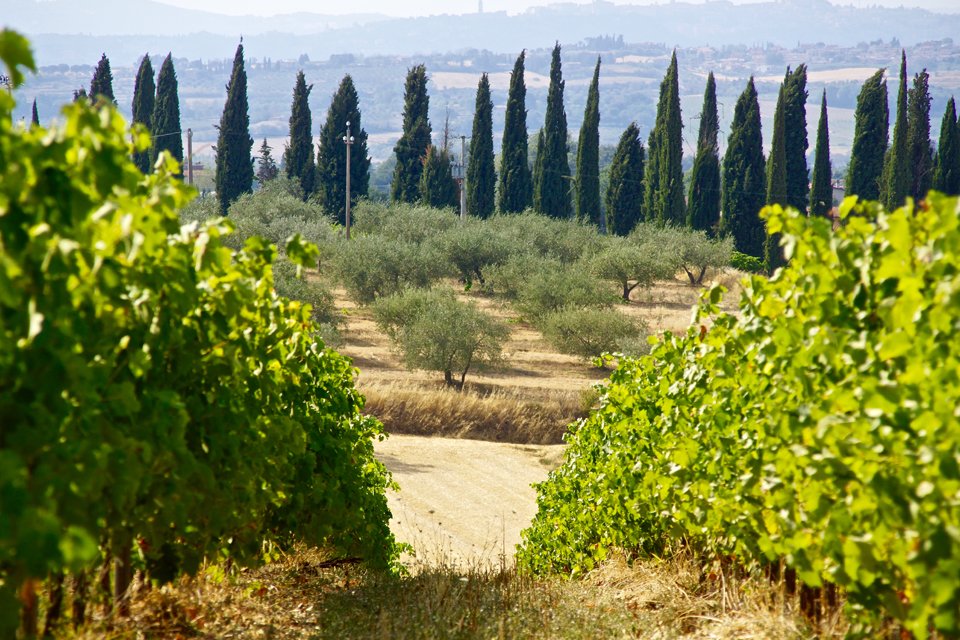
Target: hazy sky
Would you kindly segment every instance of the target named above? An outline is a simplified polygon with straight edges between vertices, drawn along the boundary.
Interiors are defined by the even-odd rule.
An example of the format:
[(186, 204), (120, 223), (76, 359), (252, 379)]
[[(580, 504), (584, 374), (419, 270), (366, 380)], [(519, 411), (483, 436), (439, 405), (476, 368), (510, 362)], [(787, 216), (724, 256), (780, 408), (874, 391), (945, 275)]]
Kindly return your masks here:
[[(396, 16), (406, 16), (476, 12), (478, 7), (477, 0), (347, 0), (271, 0), (267, 2), (260, 0), (158, 0), (167, 4), (183, 7), (237, 15), (270, 15), (302, 11), (325, 14), (336, 14), (373, 12)], [(833, 0), (835, 4), (850, 4), (860, 7), (879, 5), (893, 7), (902, 6), (916, 6), (934, 11), (955, 13), (960, 12), (960, 0)], [(520, 12), (532, 6), (551, 4), (548, 0), (483, 0), (484, 11)], [(657, 2), (649, 0), (613, 0), (615, 4), (656, 4)], [(571, 0), (579, 4), (588, 4), (590, 0)], [(752, 0), (733, 0), (739, 2)]]

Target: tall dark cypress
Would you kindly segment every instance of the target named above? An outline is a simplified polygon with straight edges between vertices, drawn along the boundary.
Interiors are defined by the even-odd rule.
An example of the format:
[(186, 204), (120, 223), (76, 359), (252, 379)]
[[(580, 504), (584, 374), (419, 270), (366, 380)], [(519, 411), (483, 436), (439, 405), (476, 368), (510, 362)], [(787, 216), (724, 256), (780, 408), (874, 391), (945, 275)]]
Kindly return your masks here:
[(832, 170), (829, 146), (829, 135), (828, 114), (826, 92), (824, 88), (822, 99), (820, 117), (818, 127), (811, 184), (810, 203), (810, 216), (828, 216), (833, 205)]
[[(766, 204), (771, 205), (778, 204), (782, 206), (787, 205), (787, 177), (786, 154), (785, 115), (785, 96), (786, 78), (780, 89), (774, 117), (774, 124), (770, 156), (768, 160), (767, 177)], [(780, 246), (780, 233), (766, 235), (765, 241), (765, 262), (769, 273), (785, 264), (782, 250)]]
[(244, 193), (251, 193), (254, 176), (253, 163), (251, 152), (253, 144), (249, 131), (249, 119), (247, 93), (247, 79), (245, 69), (242, 43), (236, 50), (230, 82), (227, 86), (227, 97), (219, 126), (219, 132), (216, 150), (216, 173), (215, 180), (221, 211), (225, 216), (231, 203)]
[(466, 174), (466, 201), (467, 211), (472, 215), (485, 219), (493, 214), (495, 207), (496, 178), (493, 145), (492, 116), (493, 105), (491, 100), (489, 78), (485, 72), (479, 81), (475, 104), (475, 109)]
[(644, 150), (637, 124), (633, 121), (622, 134), (612, 160), (607, 191), (605, 196), (607, 232), (612, 234), (623, 236), (628, 235), (642, 218), (643, 208), (643, 198)]
[(682, 118), (680, 106), (677, 60), (675, 50), (661, 86), (655, 125), (650, 137), (649, 156), (646, 168), (647, 187), (645, 193), (648, 219), (683, 225), (686, 219), (682, 162)]
[(763, 259), (764, 251), (765, 229), (759, 213), (764, 204), (766, 188), (765, 162), (763, 152), (759, 103), (754, 81), (751, 77), (744, 92), (737, 101), (729, 135), (727, 150), (723, 160), (723, 186), (721, 231), (732, 235), (736, 251)]
[(806, 65), (801, 64), (792, 72), (788, 70), (784, 85), (784, 119), (786, 198), (785, 204), (795, 208), (806, 216), (809, 197), (809, 177), (806, 156), (809, 145), (807, 132), (806, 111), (806, 103), (808, 98)]
[(451, 160), (447, 150), (431, 145), (427, 150), (424, 162), (420, 185), (420, 201), (424, 204), (437, 208), (454, 208), (458, 206), (458, 187), (452, 176)]
[(497, 198), (497, 209), (503, 213), (512, 213), (521, 212), (532, 205), (533, 191), (533, 183), (528, 158), (528, 136), (526, 120), (527, 114), (525, 103), (526, 90), (524, 79), (525, 52), (521, 52), (516, 61), (511, 76), (506, 107), (501, 153), (499, 183), (499, 192)]
[(855, 114), (855, 133), (846, 180), (846, 193), (868, 200), (878, 200), (880, 193), (880, 180), (882, 175), (888, 135), (888, 104), (886, 83), (883, 78), (885, 69), (880, 69), (864, 83), (858, 96)]
[(711, 71), (708, 76), (700, 118), (697, 151), (692, 171), (687, 214), (687, 225), (693, 229), (704, 230), (711, 234), (715, 231), (720, 219), (720, 205), (721, 189), (720, 166), (718, 151), (719, 123), (716, 92), (716, 84), (714, 75)]
[(312, 117), (308, 101), (313, 85), (307, 86), (304, 73), (301, 69), (297, 75), (294, 89), (289, 122), (289, 142), (284, 153), (286, 176), (300, 185), (304, 199), (309, 198), (316, 189), (316, 169), (315, 165), (312, 126)]
[(421, 64), (409, 69), (405, 83), (405, 99), (403, 115), (403, 132), (395, 147), (397, 161), (391, 188), (391, 197), (394, 202), (416, 202), (420, 197), (420, 184), (427, 150), (431, 142), (431, 126), (429, 120), (429, 98), (427, 92), (427, 79), (425, 66)]
[(929, 93), (929, 75), (924, 68), (920, 73), (915, 75), (913, 85), (908, 94), (908, 130), (907, 139), (910, 158), (911, 180), (909, 193), (917, 202), (925, 197), (932, 184), (933, 172), (933, 151), (930, 140), (930, 119), (931, 97)]
[(350, 166), (351, 176), (351, 204), (369, 193), (370, 163), (367, 132), (363, 129), (358, 95), (351, 76), (345, 75), (331, 101), (324, 124), (320, 131), (319, 150), (317, 158), (318, 178), (318, 189), (322, 203), (327, 211), (335, 215), (341, 225), (345, 224), (346, 188), (346, 146), (343, 140), (348, 121), (354, 141), (351, 150)]
[(568, 159), (567, 123), (563, 101), (564, 85), (561, 67), (560, 46), (558, 42), (553, 48), (544, 128), (541, 132), (543, 139), (542, 152), (537, 155), (534, 188), (534, 208), (538, 211), (554, 218), (570, 218), (572, 214), (572, 206), (569, 194), (569, 185), (570, 169)]
[(910, 191), (911, 183), (910, 152), (908, 138), (908, 116), (907, 103), (908, 99), (907, 74), (905, 51), (902, 50), (902, 58), (899, 77), (899, 86), (896, 115), (893, 131), (893, 139), (885, 157), (880, 189), (880, 198), (888, 210), (892, 210), (902, 205)]
[(577, 155), (576, 194), (576, 217), (582, 222), (592, 224), (598, 228), (602, 226), (599, 173), (599, 124), (600, 120), (599, 101), (599, 76), (601, 61), (598, 57), (592, 81), (588, 93), (583, 122), (580, 131)]
[(40, 123), (39, 118), (36, 99), (33, 100), (32, 108), (31, 125), (34, 126), (39, 126)]
[(104, 53), (98, 63), (93, 75), (89, 92), (90, 99), (94, 101), (101, 97), (115, 103), (116, 102), (112, 85), (112, 74), (109, 60)]
[[(132, 119), (134, 123), (139, 123), (145, 126), (147, 130), (153, 133), (153, 115), (156, 99), (156, 88), (153, 69), (149, 54), (145, 54), (140, 64), (135, 82), (132, 106)], [(150, 153), (149, 150), (134, 154), (133, 160), (142, 173), (151, 172)]]
[(955, 100), (952, 96), (948, 101), (942, 121), (940, 135), (935, 164), (933, 188), (948, 195), (960, 195), (960, 126), (957, 115)]
[(152, 121), (154, 138), (149, 161), (152, 167), (161, 152), (166, 151), (182, 166), (184, 157), (181, 130), (178, 88), (178, 82), (171, 54), (167, 55), (157, 76), (156, 91)]

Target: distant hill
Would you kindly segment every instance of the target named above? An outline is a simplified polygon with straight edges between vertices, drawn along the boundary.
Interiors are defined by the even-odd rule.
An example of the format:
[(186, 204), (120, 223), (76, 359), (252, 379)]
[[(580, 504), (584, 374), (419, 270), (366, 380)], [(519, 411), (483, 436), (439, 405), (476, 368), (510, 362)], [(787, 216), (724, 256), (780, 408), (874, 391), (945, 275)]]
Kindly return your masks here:
[(512, 17), (504, 12), (395, 19), (376, 15), (333, 16), (298, 14), (270, 18), (225, 16), (176, 8), (146, 0), (106, 0), (106, 8), (89, 9), (85, 0), (51, 0), (40, 3), (22, 0), (5, 9), (0, 20), (33, 36), (41, 64), (91, 62), (105, 51), (121, 60), (133, 60), (144, 51), (172, 51), (181, 58), (202, 59), (230, 57), (241, 33), (250, 55), (292, 59), (304, 54), (317, 61), (339, 53), (367, 55), (412, 55), (473, 49), (515, 53), (522, 49), (551, 46), (556, 40), (568, 45), (599, 34), (622, 35), (626, 41), (660, 43), (669, 46), (712, 46), (773, 44), (786, 47), (818, 42), (842, 45), (896, 39), (906, 47), (918, 42), (951, 38), (960, 32), (960, 14), (939, 14), (919, 9), (837, 6), (823, 0), (794, 0), (738, 5), (722, 0), (698, 4), (680, 2), (643, 6), (617, 5), (604, 1), (583, 5), (567, 3), (537, 8)]
[(276, 32), (305, 35), (333, 29), (355, 26), (389, 18), (379, 14), (328, 15), (311, 13), (296, 13), (271, 17), (249, 16), (229, 16), (208, 12), (174, 7), (149, 0), (100, 0), (95, 4), (85, 0), (20, 0), (6, 2), (0, 17), (2, 24), (32, 34), (84, 34), (96, 36), (135, 35), (151, 35), (172, 36), (203, 32), (232, 36)]

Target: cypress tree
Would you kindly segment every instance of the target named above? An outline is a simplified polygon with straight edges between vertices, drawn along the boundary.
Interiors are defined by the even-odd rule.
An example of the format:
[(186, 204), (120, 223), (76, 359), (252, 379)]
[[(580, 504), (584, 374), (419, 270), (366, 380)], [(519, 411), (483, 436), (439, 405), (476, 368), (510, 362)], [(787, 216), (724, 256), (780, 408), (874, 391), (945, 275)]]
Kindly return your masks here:
[(490, 94), (489, 77), (485, 72), (479, 81), (476, 98), (475, 113), (472, 130), (466, 176), (466, 200), (467, 210), (470, 214), (484, 219), (489, 217), (494, 213), (496, 180), (493, 146), (492, 115), (493, 107)]
[(312, 118), (308, 100), (313, 85), (307, 86), (304, 73), (300, 70), (297, 76), (294, 89), (289, 122), (289, 143), (284, 152), (284, 158), (287, 177), (298, 182), (305, 200), (316, 190), (316, 169), (314, 157), (312, 126)]
[[(540, 175), (542, 171), (542, 166), (540, 160), (544, 152), (544, 138), (543, 129), (537, 130), (535, 154), (533, 163), (532, 178), (533, 185), (540, 183)], [(533, 208), (537, 208), (535, 204)]]
[(577, 155), (576, 184), (576, 216), (581, 222), (590, 223), (600, 228), (602, 224), (599, 176), (599, 76), (601, 61), (598, 57), (592, 81), (588, 93), (583, 122), (580, 131)]
[(96, 67), (92, 78), (89, 93), (91, 100), (95, 101), (101, 96), (106, 99), (116, 103), (112, 85), (112, 74), (109, 60), (104, 53), (101, 58)]
[(458, 187), (452, 176), (450, 156), (447, 150), (430, 145), (425, 156), (419, 189), (421, 202), (426, 205), (437, 208), (454, 208), (458, 206)]
[(405, 99), (403, 115), (403, 132), (395, 147), (397, 159), (391, 190), (391, 197), (394, 202), (416, 202), (420, 196), (420, 186), (427, 150), (430, 145), (432, 133), (428, 115), (429, 109), (429, 98), (427, 92), (427, 80), (425, 66), (421, 64), (408, 70), (405, 85)]
[(166, 150), (181, 166), (182, 176), (183, 152), (178, 91), (178, 83), (171, 55), (167, 55), (157, 76), (156, 91), (156, 96), (152, 118), (153, 134), (154, 138), (150, 156), (150, 165), (152, 166), (161, 152)]
[(723, 162), (723, 185), (721, 231), (732, 235), (736, 251), (759, 258), (763, 258), (765, 231), (759, 212), (764, 205), (766, 187), (765, 162), (763, 154), (759, 102), (752, 76), (737, 102), (728, 140), (728, 146)]
[(279, 175), (279, 170), (271, 154), (272, 149), (269, 145), (266, 138), (264, 138), (257, 161), (258, 167), (255, 176), (257, 181), (261, 186), (270, 181), (275, 179)]
[(249, 133), (249, 120), (247, 94), (247, 78), (245, 72), (242, 43), (236, 50), (230, 82), (227, 86), (227, 97), (220, 122), (218, 140), (216, 148), (216, 173), (215, 180), (221, 211), (225, 216), (231, 203), (241, 195), (252, 191), (253, 176), (253, 163), (251, 155), (253, 141)]
[(646, 219), (682, 224), (686, 219), (682, 162), (682, 129), (676, 52), (674, 52), (661, 86), (655, 125), (650, 137), (649, 158), (646, 167), (647, 187), (645, 191), (645, 200), (647, 207)]
[(784, 85), (784, 118), (786, 197), (785, 204), (796, 209), (806, 215), (809, 198), (809, 177), (806, 156), (809, 145), (808, 141), (806, 117), (806, 105), (808, 94), (806, 86), (807, 80), (807, 70), (805, 65), (801, 64), (792, 72), (788, 70)]
[(610, 170), (609, 182), (605, 198), (607, 231), (612, 234), (623, 236), (628, 235), (642, 218), (643, 208), (643, 198), (644, 150), (637, 124), (633, 122), (627, 128), (622, 135), (613, 157)]
[(957, 116), (955, 100), (952, 96), (948, 101), (942, 121), (941, 129), (935, 164), (933, 188), (948, 195), (960, 195), (960, 127)]
[(708, 76), (700, 118), (697, 152), (692, 171), (687, 214), (687, 225), (693, 229), (704, 230), (712, 234), (720, 220), (720, 201), (721, 185), (718, 146), (719, 121), (717, 106), (715, 75), (711, 71)]
[(351, 150), (350, 166), (351, 178), (351, 205), (369, 193), (370, 163), (367, 132), (363, 129), (358, 95), (351, 76), (345, 75), (331, 101), (324, 124), (320, 131), (319, 150), (317, 159), (318, 177), (318, 188), (321, 200), (326, 210), (335, 215), (341, 225), (345, 225), (346, 175), (346, 149), (343, 139), (348, 121), (354, 141)]
[(526, 90), (524, 76), (525, 50), (517, 58), (511, 76), (506, 107), (501, 153), (498, 201), (498, 210), (503, 213), (514, 213), (523, 211), (532, 205), (533, 189), (532, 175), (528, 161), (528, 136), (526, 120), (527, 114), (525, 103)]
[[(785, 116), (785, 90), (787, 78), (780, 88), (774, 119), (774, 125), (771, 149), (767, 170), (767, 186), (766, 205), (778, 204), (783, 206), (787, 204), (787, 178), (786, 155)], [(777, 234), (767, 234), (765, 241), (765, 261), (767, 268), (770, 273), (785, 264), (780, 242), (781, 235)]]
[[(156, 88), (153, 69), (149, 54), (145, 54), (139, 67), (135, 83), (132, 106), (132, 122), (142, 124), (153, 134), (153, 115), (156, 98)], [(147, 173), (151, 172), (150, 151), (135, 152), (133, 160), (142, 173)]]
[(892, 210), (902, 205), (910, 190), (911, 182), (910, 153), (908, 139), (908, 115), (907, 103), (908, 99), (907, 74), (905, 51), (902, 50), (902, 58), (899, 79), (899, 86), (896, 115), (894, 126), (892, 143), (886, 154), (880, 191), (882, 201), (888, 210)]
[(73, 92), (73, 102), (77, 102), (81, 100), (86, 100), (88, 97), (85, 88), (81, 87)]
[(930, 140), (930, 117), (931, 97), (929, 93), (929, 75), (925, 69), (914, 77), (913, 86), (908, 93), (908, 127), (907, 140), (910, 157), (911, 179), (909, 194), (917, 201), (924, 198), (931, 187), (933, 174), (933, 152)]
[(883, 77), (885, 69), (880, 69), (864, 83), (858, 96), (855, 114), (855, 133), (846, 180), (846, 193), (868, 200), (878, 200), (880, 192), (880, 180), (882, 175), (888, 135), (888, 118), (887, 87)]
[(33, 99), (32, 109), (31, 126), (39, 126), (40, 123), (39, 118), (36, 99)]
[(567, 180), (571, 174), (568, 159), (567, 122), (563, 102), (564, 84), (561, 67), (560, 46), (558, 42), (553, 48), (544, 128), (541, 130), (542, 142), (542, 151), (538, 140), (534, 188), (534, 208), (538, 211), (554, 218), (571, 218), (572, 209)]
[(825, 88), (822, 97), (821, 109), (816, 142), (810, 199), (810, 216), (828, 216), (833, 206), (832, 171), (829, 150), (829, 139), (828, 116), (826, 93)]

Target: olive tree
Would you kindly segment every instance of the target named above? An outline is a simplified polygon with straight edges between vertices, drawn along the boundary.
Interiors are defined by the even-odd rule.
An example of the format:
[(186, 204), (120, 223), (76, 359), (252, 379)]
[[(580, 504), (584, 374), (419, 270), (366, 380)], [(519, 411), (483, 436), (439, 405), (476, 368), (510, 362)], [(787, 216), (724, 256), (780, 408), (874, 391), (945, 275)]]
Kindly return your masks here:
[(628, 301), (633, 290), (638, 287), (650, 287), (655, 281), (672, 278), (676, 270), (676, 261), (672, 256), (650, 243), (637, 244), (616, 236), (612, 236), (607, 239), (607, 245), (592, 257), (587, 264), (591, 271), (600, 279), (614, 282), (620, 287), (623, 300)]

